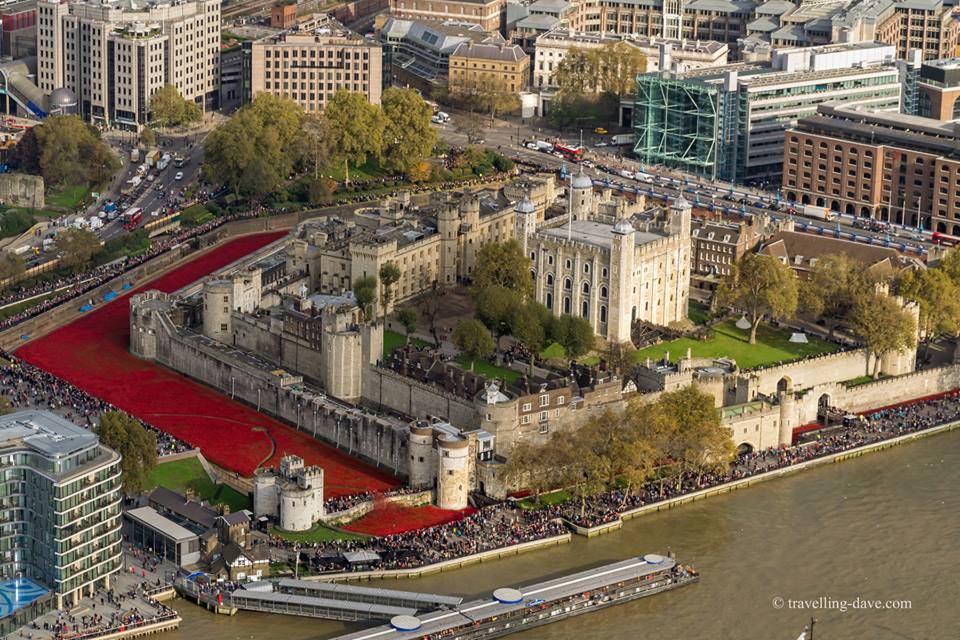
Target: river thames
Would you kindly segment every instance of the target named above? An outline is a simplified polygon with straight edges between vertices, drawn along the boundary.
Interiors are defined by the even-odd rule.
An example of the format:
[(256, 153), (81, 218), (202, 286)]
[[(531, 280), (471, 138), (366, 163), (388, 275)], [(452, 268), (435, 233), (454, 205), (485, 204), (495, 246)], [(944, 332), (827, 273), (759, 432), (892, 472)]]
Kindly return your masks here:
[[(817, 617), (816, 640), (860, 639), (879, 640), (952, 640), (958, 637), (957, 604), (960, 600), (960, 430), (820, 468), (627, 522), (621, 531), (589, 540), (574, 536), (573, 543), (420, 579), (364, 583), (374, 586), (462, 595), (469, 599), (488, 595), (495, 587), (528, 583), (644, 553), (674, 551), (681, 563), (692, 563), (703, 575), (699, 584), (511, 636), (521, 640), (572, 640), (656, 638), (662, 640), (728, 639), (733, 640), (795, 640), (811, 616)], [(323, 639), (354, 628), (331, 622), (243, 612), (232, 618), (215, 616), (184, 600), (172, 601), (184, 619), (181, 630), (164, 635), (172, 639), (234, 640), (254, 638), (293, 640)], [(867, 601), (879, 601), (896, 609), (863, 609)], [(813, 601), (833, 608), (801, 609), (803, 601)]]

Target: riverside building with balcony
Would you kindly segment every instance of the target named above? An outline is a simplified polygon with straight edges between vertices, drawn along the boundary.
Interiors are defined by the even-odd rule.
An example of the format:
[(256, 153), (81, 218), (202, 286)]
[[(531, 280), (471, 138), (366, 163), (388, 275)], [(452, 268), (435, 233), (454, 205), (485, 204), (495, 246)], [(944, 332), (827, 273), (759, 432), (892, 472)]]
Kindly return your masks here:
[(72, 607), (84, 596), (100, 588), (109, 588), (112, 577), (122, 566), (121, 525), (121, 484), (120, 455), (100, 442), (96, 434), (48, 411), (26, 410), (0, 416), (0, 572), (5, 580), (27, 579), (53, 592), (57, 608)]

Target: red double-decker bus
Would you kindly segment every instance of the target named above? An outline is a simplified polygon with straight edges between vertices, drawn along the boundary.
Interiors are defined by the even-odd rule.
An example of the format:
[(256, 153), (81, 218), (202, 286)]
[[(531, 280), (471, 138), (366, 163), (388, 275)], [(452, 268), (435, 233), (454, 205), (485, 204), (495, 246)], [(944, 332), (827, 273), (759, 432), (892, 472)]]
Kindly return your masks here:
[(143, 217), (143, 212), (141, 207), (132, 207), (123, 214), (122, 220), (124, 229), (128, 231), (132, 231), (136, 229), (141, 222)]
[(960, 244), (960, 237), (953, 236), (938, 232), (934, 232), (932, 235), (932, 239), (934, 243), (947, 246), (955, 246)]
[(574, 162), (580, 162), (583, 158), (583, 148), (571, 147), (559, 144), (555, 144), (554, 151), (561, 153), (565, 159)]

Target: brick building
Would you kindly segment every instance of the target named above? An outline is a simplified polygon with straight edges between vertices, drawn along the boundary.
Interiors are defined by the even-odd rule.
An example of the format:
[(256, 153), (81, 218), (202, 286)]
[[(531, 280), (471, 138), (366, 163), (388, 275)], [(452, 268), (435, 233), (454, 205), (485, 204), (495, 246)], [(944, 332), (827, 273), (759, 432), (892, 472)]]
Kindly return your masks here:
[(816, 115), (803, 118), (786, 134), (782, 186), (782, 194), (788, 201), (826, 207), (836, 211), (956, 235), (960, 234), (960, 132), (955, 125), (921, 117), (877, 112), (843, 105), (821, 105)]

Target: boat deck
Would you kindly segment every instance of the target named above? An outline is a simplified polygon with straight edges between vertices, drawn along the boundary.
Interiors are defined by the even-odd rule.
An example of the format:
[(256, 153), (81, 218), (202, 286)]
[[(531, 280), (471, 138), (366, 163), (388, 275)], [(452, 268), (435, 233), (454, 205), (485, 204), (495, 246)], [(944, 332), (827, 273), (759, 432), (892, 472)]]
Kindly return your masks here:
[(437, 611), (417, 617), (401, 616), (391, 620), (390, 624), (340, 636), (335, 640), (419, 640), (436, 637), (497, 637), (607, 606), (641, 597), (696, 581), (696, 576), (684, 573), (672, 558), (650, 554), (515, 589), (503, 588), (495, 590), (491, 597), (471, 601), (452, 611)]

